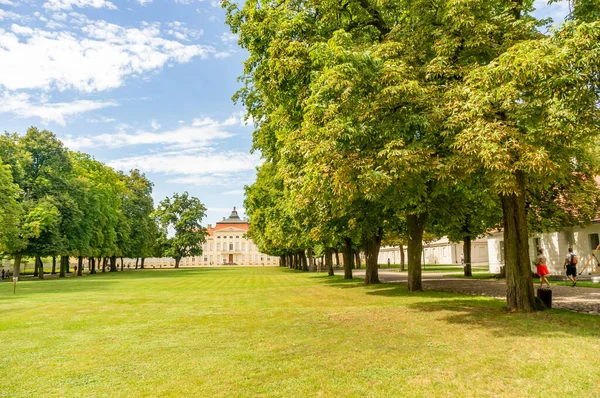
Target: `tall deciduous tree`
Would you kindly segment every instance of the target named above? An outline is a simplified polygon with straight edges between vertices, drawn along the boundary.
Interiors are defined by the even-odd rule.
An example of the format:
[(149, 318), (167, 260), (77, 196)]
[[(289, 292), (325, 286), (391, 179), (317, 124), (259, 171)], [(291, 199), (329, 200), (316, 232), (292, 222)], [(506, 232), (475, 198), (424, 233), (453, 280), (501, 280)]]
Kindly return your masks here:
[(159, 205), (155, 212), (155, 216), (160, 227), (165, 237), (164, 246), (165, 247), (164, 254), (175, 259), (175, 268), (179, 268), (179, 263), (182, 257), (190, 256), (194, 256), (202, 254), (202, 244), (206, 242), (207, 231), (201, 224), (202, 220), (205, 216), (206, 209), (199, 199), (192, 197), (185, 191), (182, 195), (176, 193), (172, 198), (165, 198)]
[[(597, 149), (597, 133), (600, 110), (598, 106), (600, 99), (600, 22), (582, 23), (576, 20), (565, 24), (553, 36), (519, 43), (488, 65), (480, 67), (471, 72), (457, 95), (447, 101), (454, 107), (454, 128), (459, 127), (454, 144), (464, 155), (463, 159), (483, 168), (491, 177), (494, 189), (501, 199), (504, 222), (504, 237), (508, 308), (513, 311), (533, 311), (536, 307), (533, 295), (529, 258), (527, 213), (532, 211), (527, 202), (527, 192), (547, 191), (559, 183), (567, 186), (575, 179), (590, 192), (598, 191), (593, 177), (598, 174)], [(598, 199), (596, 193), (580, 200), (593, 203)]]

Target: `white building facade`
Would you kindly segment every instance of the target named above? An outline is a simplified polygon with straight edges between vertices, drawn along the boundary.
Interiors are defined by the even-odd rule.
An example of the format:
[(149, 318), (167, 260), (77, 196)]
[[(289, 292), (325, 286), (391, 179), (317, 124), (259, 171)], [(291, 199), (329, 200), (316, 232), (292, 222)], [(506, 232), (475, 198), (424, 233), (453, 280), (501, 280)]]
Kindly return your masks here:
[[(203, 254), (199, 256), (181, 258), (180, 266), (206, 266), (229, 265), (255, 265), (274, 266), (279, 265), (279, 258), (260, 253), (257, 247), (251, 239), (244, 236), (249, 230), (249, 225), (247, 221), (240, 218), (234, 206), (234, 208), (230, 216), (217, 223), (214, 228), (210, 223), (207, 228), (208, 235), (206, 241), (203, 245)], [(151, 258), (146, 260), (145, 266), (152, 268), (174, 265), (175, 261), (171, 258)]]
[[(422, 261), (426, 264), (461, 264), (461, 256), (463, 253), (463, 244), (450, 242), (446, 236), (439, 240), (428, 243), (423, 242), (423, 248)], [(472, 265), (486, 265), (489, 263), (487, 238), (484, 238), (471, 241), (471, 255)], [(388, 264), (388, 258), (391, 264), (399, 264), (401, 259), (399, 247), (381, 247), (378, 259), (378, 264)], [(405, 263), (407, 263), (407, 248), (404, 246)]]
[[(537, 233), (532, 235), (529, 240), (529, 256), (532, 261), (531, 268), (532, 272), (536, 272), (536, 268), (533, 262), (537, 256), (537, 249), (541, 248), (547, 258), (547, 263), (549, 270), (552, 275), (565, 275), (564, 263), (569, 247), (572, 247), (579, 260), (577, 266), (578, 272), (582, 270), (589, 261), (589, 265), (584, 274), (589, 274), (600, 273), (600, 269), (597, 266), (598, 262), (593, 258), (592, 253), (599, 246), (600, 224), (596, 222), (588, 226), (582, 227), (572, 227), (566, 228), (561, 231), (553, 232)], [(499, 231), (491, 235), (488, 240), (488, 246), (490, 262), (489, 261), (490, 272), (496, 273), (500, 272), (500, 268), (504, 266), (504, 241), (503, 232)], [(600, 259), (600, 252), (595, 255)]]

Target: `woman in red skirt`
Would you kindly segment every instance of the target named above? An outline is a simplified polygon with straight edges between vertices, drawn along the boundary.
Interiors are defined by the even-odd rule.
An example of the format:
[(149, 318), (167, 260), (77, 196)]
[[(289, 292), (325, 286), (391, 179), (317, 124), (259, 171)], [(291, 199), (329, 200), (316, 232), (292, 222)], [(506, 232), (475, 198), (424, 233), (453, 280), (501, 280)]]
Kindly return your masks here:
[(539, 275), (540, 279), (540, 289), (543, 285), (543, 283), (546, 283), (548, 288), (550, 288), (550, 286), (549, 282), (546, 277), (546, 275), (549, 275), (549, 271), (547, 266), (546, 264), (547, 260), (543, 253), (542, 249), (538, 249), (538, 254), (536, 263), (537, 267), (537, 274)]

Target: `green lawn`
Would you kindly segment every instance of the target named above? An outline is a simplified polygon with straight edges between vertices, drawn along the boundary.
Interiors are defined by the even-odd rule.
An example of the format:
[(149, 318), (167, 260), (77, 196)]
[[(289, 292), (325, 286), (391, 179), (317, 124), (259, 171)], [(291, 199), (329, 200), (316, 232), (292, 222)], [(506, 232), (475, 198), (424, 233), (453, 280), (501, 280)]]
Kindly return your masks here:
[(444, 293), (408, 294), (405, 287), (393, 285), (363, 286), (358, 282), (278, 268), (256, 267), (134, 271), (20, 283), (15, 297), (10, 283), (0, 283), (0, 381), (0, 396), (14, 397), (63, 396), (67, 397), (236, 396), (322, 397), (367, 396), (467, 397), (472, 396), (561, 396), (594, 397), (600, 390), (598, 367), (600, 355), (600, 318), (562, 311), (527, 314), (505, 314), (501, 300)]

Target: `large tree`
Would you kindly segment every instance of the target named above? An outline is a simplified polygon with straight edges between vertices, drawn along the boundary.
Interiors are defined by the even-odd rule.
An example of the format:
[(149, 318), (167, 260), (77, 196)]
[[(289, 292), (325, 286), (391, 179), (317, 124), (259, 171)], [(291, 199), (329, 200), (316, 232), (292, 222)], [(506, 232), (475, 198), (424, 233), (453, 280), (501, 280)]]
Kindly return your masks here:
[(493, 188), (500, 197), (503, 213), (508, 308), (513, 311), (533, 311), (536, 307), (532, 289), (528, 243), (529, 231), (526, 214), (540, 211), (527, 204), (528, 192), (546, 192), (562, 185), (583, 187), (592, 195), (579, 197), (578, 203), (596, 203), (598, 195), (594, 176), (599, 173), (598, 164), (597, 133), (600, 110), (598, 104), (600, 100), (600, 22), (584, 23), (576, 20), (565, 24), (553, 36), (526, 41), (513, 46), (493, 62), (472, 71), (458, 92), (450, 92), (448, 103), (454, 107), (453, 124), (455, 145), (461, 152), (464, 160), (484, 169), (491, 177)]
[(199, 199), (191, 196), (186, 191), (182, 194), (174, 194), (172, 198), (165, 198), (159, 205), (154, 214), (162, 232), (164, 237), (164, 255), (175, 258), (175, 268), (179, 268), (179, 263), (182, 257), (191, 256), (196, 256), (202, 254), (202, 244), (206, 242), (207, 231), (201, 224), (202, 220), (205, 216), (206, 209)]

